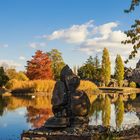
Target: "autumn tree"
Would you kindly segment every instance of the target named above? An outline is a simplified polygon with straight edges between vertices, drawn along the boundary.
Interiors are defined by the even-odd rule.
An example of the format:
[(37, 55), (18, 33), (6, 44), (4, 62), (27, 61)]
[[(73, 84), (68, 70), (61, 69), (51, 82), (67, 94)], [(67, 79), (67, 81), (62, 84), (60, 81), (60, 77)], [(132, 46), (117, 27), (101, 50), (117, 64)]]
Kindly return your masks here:
[(124, 73), (124, 66), (123, 61), (120, 55), (117, 55), (115, 62), (115, 79), (116, 79), (118, 83), (118, 87), (119, 85), (120, 87), (123, 85)]
[[(131, 44), (133, 49), (130, 54), (128, 58), (125, 62), (126, 64), (129, 60), (130, 59), (131, 59), (135, 57), (138, 52), (138, 50), (140, 47), (140, 20), (138, 19), (136, 19), (134, 24), (132, 25), (130, 30), (126, 31), (125, 34), (126, 34), (128, 38), (125, 40), (121, 42), (124, 44)], [(135, 7), (139, 5), (140, 4), (140, 0), (132, 0), (130, 5), (129, 9), (125, 10), (126, 13), (129, 13), (135, 10)]]
[(17, 72), (16, 69), (12, 68), (8, 69), (6, 69), (6, 73), (9, 78), (9, 80), (15, 79), (20, 81), (24, 81), (28, 80), (28, 78), (25, 73), (26, 72), (21, 71)]
[(19, 71), (17, 74), (17, 80), (21, 81), (25, 81), (29, 80), (25, 73), (23, 71)]
[(104, 48), (102, 58), (102, 73), (101, 77), (102, 75), (101, 79), (104, 85), (107, 86), (108, 86), (109, 82), (110, 82), (111, 72), (111, 65), (109, 53), (107, 48)]
[(12, 68), (9, 69), (8, 70), (7, 68), (6, 73), (10, 80), (13, 79), (17, 79), (17, 74), (16, 69)]
[(52, 79), (53, 76), (52, 71), (51, 65), (51, 61), (47, 53), (45, 53), (39, 50), (38, 49), (35, 53), (35, 54), (30, 61), (27, 61), (27, 65), (26, 67), (27, 71), (26, 73), (27, 77), (31, 80), (41, 79), (45, 80), (43, 79)]
[(7, 84), (5, 83), (7, 83), (9, 79), (4, 70), (3, 67), (0, 67), (0, 87), (1, 87), (5, 85)]
[(53, 72), (54, 78), (55, 80), (60, 79), (60, 73), (62, 69), (65, 65), (64, 61), (63, 60), (61, 52), (60, 53), (57, 49), (53, 49), (49, 52), (48, 53), (49, 57), (52, 63), (51, 65)]

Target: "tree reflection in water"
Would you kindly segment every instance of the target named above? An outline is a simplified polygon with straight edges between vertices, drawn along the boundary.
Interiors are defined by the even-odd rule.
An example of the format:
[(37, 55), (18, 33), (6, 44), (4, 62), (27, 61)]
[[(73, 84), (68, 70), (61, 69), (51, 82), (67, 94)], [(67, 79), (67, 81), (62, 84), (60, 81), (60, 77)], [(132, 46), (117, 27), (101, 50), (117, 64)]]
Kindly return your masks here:
[(119, 96), (116, 102), (115, 103), (116, 117), (116, 127), (119, 128), (120, 128), (123, 121), (124, 113), (124, 108), (123, 95), (119, 95)]
[(99, 95), (96, 100), (92, 103), (91, 108), (90, 115), (91, 117), (94, 113), (96, 121), (96, 125), (97, 125), (97, 121), (100, 113), (102, 114), (102, 125), (107, 127), (108, 126), (110, 125), (111, 113), (111, 102), (109, 96), (107, 95), (103, 96), (105, 95)]
[[(99, 119), (99, 114), (101, 114), (102, 124), (102, 125), (107, 127), (111, 125), (110, 123), (111, 121), (111, 104), (113, 105), (114, 103), (115, 107), (115, 117), (116, 127), (119, 128), (120, 128), (123, 121), (124, 113), (124, 103), (123, 99), (126, 100), (126, 98), (121, 95), (117, 96), (117, 100), (115, 95), (114, 98), (110, 98), (109, 95), (105, 94), (107, 95), (99, 95), (94, 102), (92, 102), (90, 114), (90, 116), (95, 116), (96, 121), (96, 125), (97, 125), (98, 117)], [(114, 99), (115, 97), (115, 101)]]
[(26, 116), (27, 118), (27, 122), (32, 124), (32, 127), (36, 128), (41, 127), (48, 118), (52, 115), (51, 104), (51, 97), (49, 96), (37, 96), (33, 99), (30, 97), (16, 97), (12, 96), (10, 97), (6, 97), (3, 99), (2, 100), (0, 96), (0, 115), (2, 115), (4, 108), (4, 102), (8, 103), (7, 104), (6, 108), (11, 111), (22, 107), (26, 107), (27, 108), (27, 112)]
[(3, 101), (2, 96), (0, 96), (0, 116), (2, 116), (4, 111), (4, 99)]
[(27, 107), (27, 122), (30, 122), (31, 123), (33, 128), (38, 128), (44, 125), (45, 121), (52, 115), (51, 109), (47, 108), (49, 109), (45, 108), (47, 109), (37, 108), (35, 108), (31, 106), (29, 107)]
[[(136, 96), (136, 94), (132, 94), (128, 96), (129, 95), (111, 94), (110, 95), (103, 93), (105, 94), (92, 94), (88, 95), (90, 99), (91, 105), (90, 113), (89, 115), (91, 119), (94, 119), (92, 125), (97, 125), (102, 124), (102, 125), (107, 127), (111, 125), (112, 127), (112, 124), (117, 128), (120, 128), (122, 124), (124, 116), (124, 114), (131, 111), (133, 107), (133, 101), (135, 100)], [(44, 123), (52, 114), (51, 107), (52, 109), (51, 102), (51, 96), (43, 96), (39, 95), (32, 99), (31, 97), (13, 97), (15, 96), (8, 97), (4, 97), (0, 96), (0, 116), (2, 116), (5, 109), (7, 110), (5, 111), (13, 111), (16, 109), (23, 107), (24, 107), (26, 111), (27, 108), (27, 113), (25, 110), (26, 115), (25, 119), (27, 120), (27, 123), (31, 123), (32, 127), (36, 128), (41, 127)], [(124, 104), (125, 106), (125, 113), (124, 111)], [(117, 123), (115, 124), (117, 125), (113, 124), (114, 123)], [(112, 123), (112, 119), (113, 121), (113, 123)]]
[(111, 104), (110, 99), (108, 95), (106, 95), (103, 101), (102, 115), (102, 122), (103, 126), (107, 126), (106, 127), (110, 126), (111, 112)]

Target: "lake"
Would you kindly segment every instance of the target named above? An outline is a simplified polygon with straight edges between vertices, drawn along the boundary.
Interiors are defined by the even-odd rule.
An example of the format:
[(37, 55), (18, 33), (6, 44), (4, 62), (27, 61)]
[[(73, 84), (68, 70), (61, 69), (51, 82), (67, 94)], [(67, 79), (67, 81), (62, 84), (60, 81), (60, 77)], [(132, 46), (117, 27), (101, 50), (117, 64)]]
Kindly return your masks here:
[[(0, 95), (0, 140), (19, 140), (20, 138), (20, 134), (24, 131), (22, 130), (27, 130), (33, 128), (38, 128), (42, 126), (48, 118), (52, 116), (53, 115), (51, 109), (51, 98), (48, 94), (48, 96), (39, 95), (41, 96), (37, 96), (15, 97), (16, 96), (2, 97)], [(140, 94), (136, 94), (134, 93), (129, 95), (117, 94), (110, 94), (104, 93), (106, 94), (95, 95), (91, 94), (89, 95), (91, 103), (91, 107), (89, 116), (90, 120), (89, 124), (92, 125), (96, 125), (111, 126), (111, 129), (118, 129), (116, 130), (128, 129), (135, 126), (136, 125), (140, 125), (140, 118), (137, 113), (140, 112)]]

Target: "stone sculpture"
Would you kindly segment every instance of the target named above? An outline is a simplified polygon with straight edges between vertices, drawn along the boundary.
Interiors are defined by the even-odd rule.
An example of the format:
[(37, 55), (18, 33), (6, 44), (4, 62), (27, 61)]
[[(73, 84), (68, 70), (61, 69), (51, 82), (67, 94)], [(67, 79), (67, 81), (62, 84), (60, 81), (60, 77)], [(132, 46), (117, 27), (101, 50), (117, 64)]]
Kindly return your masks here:
[(88, 97), (84, 91), (80, 91), (76, 90), (80, 83), (80, 81), (79, 77), (75, 75), (69, 67), (67, 64), (62, 70), (60, 76), (60, 81), (57, 81), (54, 88), (52, 99), (52, 110), (54, 114), (54, 117), (51, 118), (46, 121), (45, 126), (45, 127), (50, 128), (56, 128), (75, 127), (86, 127), (88, 124), (89, 120), (88, 115), (90, 107), (90, 102)]

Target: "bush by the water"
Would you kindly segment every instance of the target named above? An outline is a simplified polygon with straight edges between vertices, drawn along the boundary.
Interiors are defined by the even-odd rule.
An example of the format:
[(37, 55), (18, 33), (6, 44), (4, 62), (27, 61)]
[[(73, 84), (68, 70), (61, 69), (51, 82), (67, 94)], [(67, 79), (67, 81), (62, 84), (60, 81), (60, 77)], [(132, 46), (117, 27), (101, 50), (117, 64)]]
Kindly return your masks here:
[(86, 80), (82, 80), (81, 79), (80, 84), (78, 88), (80, 90), (82, 90), (86, 92), (90, 92), (91, 91), (92, 92), (98, 89), (98, 88), (93, 82)]
[(7, 83), (6, 88), (13, 90), (11, 91), (22, 92), (52, 92), (55, 84), (55, 81), (53, 80), (38, 80), (24, 81), (20, 81), (13, 79), (11, 80)]
[[(23, 81), (19, 81), (15, 79), (10, 80), (7, 84), (6, 87), (7, 88), (13, 91), (18, 92), (43, 92), (52, 93), (56, 81), (52, 80), (37, 80)], [(91, 90), (91, 92), (97, 89), (97, 86), (92, 82), (85, 80), (81, 80), (80, 82), (80, 86), (77, 88), (80, 90), (82, 90), (86, 92), (90, 92)]]
[(130, 82), (130, 85), (129, 86), (133, 88), (136, 88), (136, 83), (134, 82)]

